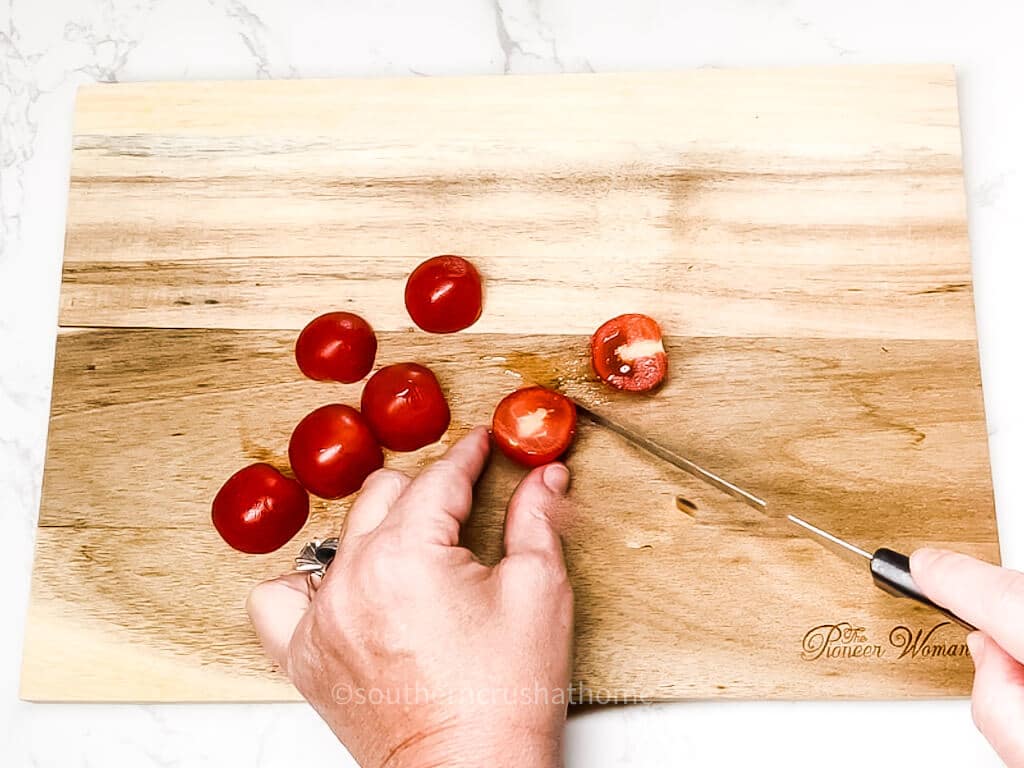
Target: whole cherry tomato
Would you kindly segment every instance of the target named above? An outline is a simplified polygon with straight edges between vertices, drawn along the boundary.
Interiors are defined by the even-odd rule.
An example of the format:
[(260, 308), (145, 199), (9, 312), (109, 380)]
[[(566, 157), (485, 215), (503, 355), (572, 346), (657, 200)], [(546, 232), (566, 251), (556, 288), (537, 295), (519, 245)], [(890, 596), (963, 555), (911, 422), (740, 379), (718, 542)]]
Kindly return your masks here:
[(492, 430), (497, 446), (511, 459), (525, 466), (534, 467), (554, 461), (566, 451), (574, 439), (577, 417), (574, 403), (559, 393), (539, 386), (530, 386), (513, 392), (500, 401), (493, 415)]
[(270, 464), (256, 463), (239, 470), (228, 479), (217, 493), (212, 505), (212, 521), (217, 531), (230, 546), (245, 553), (262, 554), (277, 550), (291, 539), (305, 525), (309, 512), (309, 496), (297, 481), (285, 476)]
[(365, 420), (357, 410), (347, 405), (331, 404), (314, 410), (301, 420), (292, 433), (289, 444), (289, 458), (295, 475), (305, 488), (319, 497), (330, 499), (341, 498), (358, 490), (367, 476), (383, 465), (383, 452)]
[(591, 341), (592, 364), (595, 371), (602, 380), (617, 389), (638, 392), (651, 390), (659, 385), (665, 377), (668, 364), (660, 327), (652, 318), (641, 314), (624, 314), (605, 322), (593, 335)]
[(480, 317), (482, 308), (482, 287), (480, 275), (470, 262), (460, 256), (446, 255), (432, 258), (422, 263), (413, 271), (408, 279), (405, 291), (405, 304), (411, 319), (423, 330), (434, 333), (451, 333), (469, 327)]
[(403, 363), (384, 367), (376, 372), (365, 385), (362, 396), (361, 408), (373, 432), (384, 446), (395, 451), (412, 451), (438, 440), (446, 430), (450, 421), (450, 411), (443, 392), (433, 372), (424, 366), (413, 363)]
[(372, 368), (377, 348), (377, 340), (373, 330), (363, 318), (349, 312), (331, 312), (317, 317), (304, 327), (295, 344), (295, 357), (301, 372), (313, 380), (352, 383), (358, 381), (368, 374)]

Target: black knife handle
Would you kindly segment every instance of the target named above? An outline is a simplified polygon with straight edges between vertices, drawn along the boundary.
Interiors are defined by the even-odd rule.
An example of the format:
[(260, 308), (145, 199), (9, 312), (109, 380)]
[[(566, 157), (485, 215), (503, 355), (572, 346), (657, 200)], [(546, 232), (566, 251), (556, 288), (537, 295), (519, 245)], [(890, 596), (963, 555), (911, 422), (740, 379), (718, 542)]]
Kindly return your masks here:
[(975, 627), (960, 618), (948, 610), (930, 600), (918, 587), (911, 574), (909, 556), (884, 548), (876, 550), (871, 561), (870, 570), (876, 586), (893, 596), (909, 598), (919, 603), (930, 607), (954, 621), (968, 631), (976, 631)]

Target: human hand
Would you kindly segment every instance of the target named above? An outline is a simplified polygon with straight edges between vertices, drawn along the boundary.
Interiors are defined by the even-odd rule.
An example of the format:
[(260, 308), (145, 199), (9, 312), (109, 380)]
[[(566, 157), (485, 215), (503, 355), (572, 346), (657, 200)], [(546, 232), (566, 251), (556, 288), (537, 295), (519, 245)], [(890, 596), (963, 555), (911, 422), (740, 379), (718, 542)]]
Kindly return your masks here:
[(979, 561), (965, 555), (942, 550), (922, 549), (912, 555), (911, 564), (912, 577), (930, 599), (953, 612), (980, 629), (968, 635), (967, 642), (976, 667), (972, 698), (972, 713), (977, 726), (1006, 764), (1012, 768), (1024, 768), (1024, 574)]
[(368, 477), (345, 522), (337, 554), (318, 590), (311, 595), (303, 574), (289, 574), (254, 587), (247, 608), (266, 653), (278, 664), (364, 768), (481, 765), (547, 767), (561, 765), (561, 747), (571, 670), (572, 594), (555, 525), (569, 481), (569, 471), (559, 463), (537, 468), (524, 478), (509, 503), (504, 533), (505, 557), (493, 568), (486, 567), (458, 543), (460, 528), (470, 513), (473, 485), (486, 463), (490, 447), (487, 431), (478, 427), (450, 448), (446, 455), (412, 480), (400, 472), (382, 469)]

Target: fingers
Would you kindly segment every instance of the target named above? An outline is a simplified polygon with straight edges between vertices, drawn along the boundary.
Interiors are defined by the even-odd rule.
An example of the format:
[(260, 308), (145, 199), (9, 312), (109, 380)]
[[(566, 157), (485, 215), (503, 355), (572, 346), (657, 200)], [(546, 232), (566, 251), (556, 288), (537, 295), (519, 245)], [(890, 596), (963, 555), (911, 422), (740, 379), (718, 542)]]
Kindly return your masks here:
[(1015, 659), (1024, 662), (1024, 574), (980, 561), (965, 555), (944, 550), (922, 549), (912, 554), (911, 567), (913, 578), (931, 600), (951, 610), (965, 620), (982, 630)]
[(388, 469), (378, 469), (367, 477), (357, 498), (350, 510), (344, 523), (343, 536), (362, 536), (376, 529), (411, 482), (410, 478), (402, 472)]
[(1024, 766), (1024, 730), (1021, 726), (1024, 721), (1024, 668), (1009, 655), (991, 638), (980, 632), (974, 632), (967, 639), (976, 668), (972, 700), (972, 711), (976, 725), (1008, 766)]
[(561, 540), (550, 516), (555, 513), (569, 486), (570, 476), (568, 469), (562, 464), (556, 463), (535, 469), (523, 479), (510, 501), (505, 524), (505, 550), (507, 558), (526, 553), (534, 553), (562, 559)]
[(258, 584), (250, 591), (246, 606), (251, 621), (266, 654), (288, 674), (288, 649), (296, 627), (308, 608), (310, 600), (305, 574), (293, 573)]
[(388, 524), (408, 530), (430, 542), (450, 546), (457, 545), (461, 525), (468, 517), (472, 504), (473, 486), (485, 466), (489, 452), (489, 438), (485, 428), (477, 427), (453, 445), (443, 457), (428, 467), (413, 480), (388, 517)]

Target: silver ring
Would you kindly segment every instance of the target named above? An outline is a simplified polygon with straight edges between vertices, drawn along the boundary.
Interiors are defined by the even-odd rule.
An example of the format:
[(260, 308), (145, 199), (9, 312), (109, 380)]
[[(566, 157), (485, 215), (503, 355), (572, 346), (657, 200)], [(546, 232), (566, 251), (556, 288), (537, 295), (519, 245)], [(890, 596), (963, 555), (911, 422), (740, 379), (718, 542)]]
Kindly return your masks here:
[(305, 573), (307, 577), (307, 583), (311, 592), (315, 592), (320, 586), (328, 568), (336, 555), (338, 544), (338, 538), (333, 537), (321, 540), (314, 540), (305, 544), (295, 559), (295, 572)]

